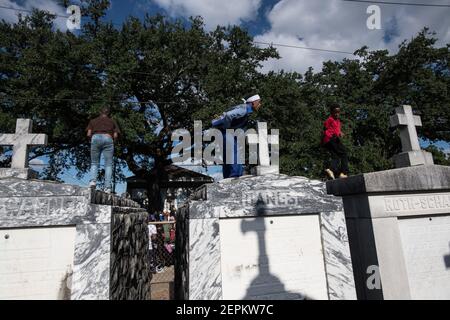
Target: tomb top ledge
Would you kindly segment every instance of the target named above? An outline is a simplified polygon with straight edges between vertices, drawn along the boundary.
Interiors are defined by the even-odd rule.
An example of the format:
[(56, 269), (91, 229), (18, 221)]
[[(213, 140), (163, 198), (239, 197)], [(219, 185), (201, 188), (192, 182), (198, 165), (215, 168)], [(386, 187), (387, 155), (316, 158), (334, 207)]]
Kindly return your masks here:
[(332, 180), (326, 183), (327, 189), (327, 193), (337, 196), (343, 196), (356, 194), (373, 193), (408, 192), (423, 191), (450, 190), (450, 167), (437, 165), (421, 165), (403, 168), (360, 174), (343, 179)]
[(91, 188), (67, 184), (54, 181), (27, 179), (27, 180), (14, 177), (0, 178), (0, 198), (26, 197), (29, 198), (56, 197), (75, 197), (79, 196), (84, 197), (92, 204), (109, 205), (123, 207), (142, 208), (136, 201), (112, 194), (108, 194), (98, 190), (92, 190)]
[(262, 176), (245, 176), (238, 178), (226, 179), (212, 184), (208, 184), (196, 190), (188, 204), (190, 206), (189, 219), (224, 218), (259, 216), (311, 214), (342, 211), (342, 200), (327, 194), (324, 182), (299, 176), (289, 176), (281, 174), (269, 174)]

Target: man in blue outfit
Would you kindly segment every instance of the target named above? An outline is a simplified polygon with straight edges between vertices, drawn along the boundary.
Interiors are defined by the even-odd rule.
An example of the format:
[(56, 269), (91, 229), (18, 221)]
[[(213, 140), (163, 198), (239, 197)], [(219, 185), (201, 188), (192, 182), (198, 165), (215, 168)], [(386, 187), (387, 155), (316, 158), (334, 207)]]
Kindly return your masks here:
[[(229, 129), (241, 129), (245, 131), (248, 123), (249, 115), (254, 111), (258, 111), (261, 105), (261, 99), (259, 95), (254, 95), (246, 100), (245, 104), (238, 105), (231, 108), (220, 117), (212, 121), (212, 126), (221, 130), (224, 138), (223, 167), (223, 177), (226, 178), (243, 176), (244, 170), (243, 164), (238, 164), (238, 158), (239, 160), (237, 136), (227, 135), (226, 130)], [(233, 150), (234, 155), (232, 163), (226, 163), (226, 153), (227, 145), (229, 146), (229, 150)]]

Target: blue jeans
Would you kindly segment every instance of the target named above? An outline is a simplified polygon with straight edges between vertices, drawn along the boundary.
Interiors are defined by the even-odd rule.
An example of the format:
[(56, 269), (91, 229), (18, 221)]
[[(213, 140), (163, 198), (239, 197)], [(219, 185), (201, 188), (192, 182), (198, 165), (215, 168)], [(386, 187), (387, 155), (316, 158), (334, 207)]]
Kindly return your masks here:
[(103, 154), (105, 161), (105, 189), (111, 189), (112, 171), (113, 158), (114, 148), (114, 143), (112, 138), (106, 135), (100, 134), (96, 134), (92, 136), (91, 145), (91, 182), (96, 182), (98, 174), (98, 169), (99, 167), (101, 154)]

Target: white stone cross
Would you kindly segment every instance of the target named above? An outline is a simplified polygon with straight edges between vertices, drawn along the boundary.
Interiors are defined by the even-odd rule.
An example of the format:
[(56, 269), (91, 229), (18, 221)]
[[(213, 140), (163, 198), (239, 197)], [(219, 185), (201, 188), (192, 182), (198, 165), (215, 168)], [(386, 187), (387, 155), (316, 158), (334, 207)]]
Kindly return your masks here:
[[(258, 134), (247, 134), (247, 137), (249, 145), (258, 145), (258, 160), (257, 175), (261, 175), (271, 173), (279, 173), (279, 131), (275, 129), (271, 130), (272, 135), (268, 135), (267, 123), (263, 122), (258, 122), (257, 125), (258, 130)], [(269, 144), (271, 145), (270, 154), (269, 153)]]
[(395, 127), (400, 126), (400, 135), (402, 146), (402, 152), (417, 151), (421, 150), (417, 134), (416, 127), (422, 127), (421, 117), (413, 115), (411, 106), (405, 105), (396, 109), (396, 114), (390, 117), (390, 123), (391, 127)]
[(402, 152), (394, 157), (394, 161), (397, 168), (418, 165), (433, 165), (433, 158), (431, 153), (421, 150), (417, 133), (416, 128), (422, 126), (421, 117), (413, 115), (411, 106), (407, 105), (402, 105), (404, 106), (395, 109), (396, 114), (390, 117), (390, 123), (391, 127), (400, 127), (400, 136), (402, 147)]
[(29, 146), (47, 145), (47, 134), (35, 134), (31, 133), (32, 129), (32, 121), (29, 119), (17, 119), (16, 126), (16, 132), (13, 134), (0, 134), (0, 145), (4, 145), (13, 146), (13, 152), (12, 159), (11, 168), (18, 169), (23, 169), (28, 167)]

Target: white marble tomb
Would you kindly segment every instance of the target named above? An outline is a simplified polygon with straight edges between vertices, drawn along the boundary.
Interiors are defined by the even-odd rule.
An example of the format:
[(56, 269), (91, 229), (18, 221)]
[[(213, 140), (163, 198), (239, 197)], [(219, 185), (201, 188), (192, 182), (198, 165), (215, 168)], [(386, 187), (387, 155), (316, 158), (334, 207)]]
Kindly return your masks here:
[[(29, 146), (45, 145), (47, 140), (46, 134), (31, 134), (32, 121), (28, 119), (17, 119), (16, 134), (0, 134), (0, 145), (13, 145), (12, 168), (0, 168), (0, 299), (47, 299), (100, 300), (114, 298), (123, 293), (132, 298), (143, 298), (138, 294), (145, 295), (145, 290), (128, 290), (116, 279), (112, 279), (110, 270), (119, 263), (123, 266), (124, 258), (114, 251), (112, 225), (116, 222), (115, 231), (119, 230), (122, 224), (113, 219), (123, 211), (128, 214), (142, 212), (137, 203), (112, 195), (107, 195), (89, 188), (48, 181), (30, 179), (32, 173), (28, 166)], [(147, 230), (142, 238), (143, 248), (142, 252), (146, 253), (148, 241)], [(122, 275), (122, 279), (128, 280), (129, 273), (137, 274), (135, 269), (130, 272)], [(145, 259), (142, 270), (146, 267), (149, 259)], [(131, 228), (128, 220), (127, 231)], [(137, 258), (132, 262), (136, 264)]]
[(400, 126), (400, 135), (403, 152), (393, 157), (397, 169), (362, 174), (327, 182), (327, 190), (329, 194), (343, 197), (344, 207), (358, 299), (450, 299), (450, 260), (449, 256), (450, 236), (450, 167), (435, 165), (431, 154), (421, 150), (415, 126), (421, 126), (421, 118), (413, 115), (411, 106), (396, 107), (396, 114), (390, 117), (391, 126)]
[(201, 300), (208, 299), (356, 299), (352, 268), (342, 204), (339, 198), (326, 195), (324, 183), (300, 177), (290, 177), (285, 175), (269, 174), (262, 176), (247, 176), (236, 179), (227, 179), (217, 183), (205, 185), (192, 200), (178, 211), (177, 236), (177, 256), (176, 289), (179, 299)]
[[(434, 165), (417, 166), (362, 174), (339, 180), (327, 182), (328, 192), (343, 198), (357, 292), (359, 299), (450, 299), (450, 191), (450, 167)], [(374, 265), (379, 275), (379, 285), (375, 287), (374, 270)]]

